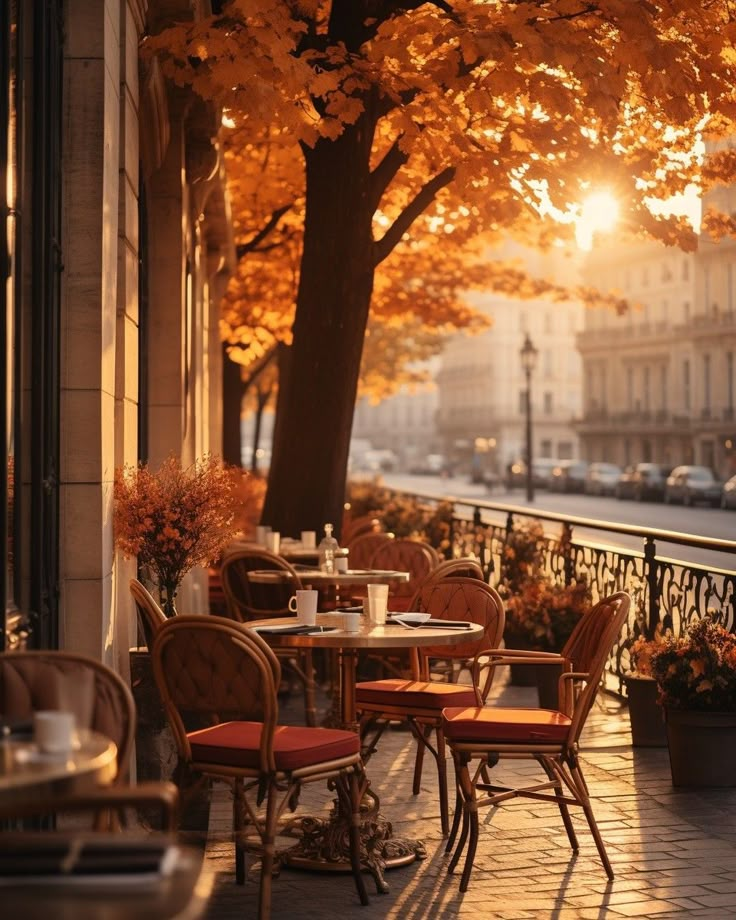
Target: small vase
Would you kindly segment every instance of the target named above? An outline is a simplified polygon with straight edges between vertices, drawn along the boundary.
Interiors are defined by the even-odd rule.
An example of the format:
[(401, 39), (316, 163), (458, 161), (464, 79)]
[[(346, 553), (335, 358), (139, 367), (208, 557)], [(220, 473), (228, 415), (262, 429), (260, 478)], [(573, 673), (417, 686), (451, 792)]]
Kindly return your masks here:
[(734, 787), (736, 783), (736, 712), (719, 712), (680, 710), (668, 708), (665, 711), (667, 736), (673, 786), (679, 787)]
[(172, 584), (163, 583), (159, 585), (159, 600), (160, 606), (167, 618), (175, 616), (177, 612), (175, 600), (179, 585), (178, 581)]

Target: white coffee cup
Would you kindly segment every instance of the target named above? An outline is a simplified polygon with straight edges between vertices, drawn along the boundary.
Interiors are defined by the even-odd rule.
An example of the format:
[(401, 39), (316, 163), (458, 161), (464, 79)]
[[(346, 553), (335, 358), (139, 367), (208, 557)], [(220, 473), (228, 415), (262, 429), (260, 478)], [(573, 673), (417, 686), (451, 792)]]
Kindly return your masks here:
[(335, 570), (337, 572), (343, 572), (343, 573), (348, 571), (348, 557), (344, 555), (336, 556), (334, 560)]
[(301, 530), (301, 540), (302, 548), (310, 550), (316, 549), (316, 531), (310, 530)]
[(371, 624), (378, 625), (384, 625), (386, 621), (388, 598), (388, 585), (384, 584), (369, 584), (367, 588), (368, 614)]
[(276, 531), (268, 531), (265, 536), (265, 545), (267, 550), (272, 553), (278, 554), (280, 549), (280, 533)]
[(33, 717), (34, 739), (40, 751), (47, 753), (66, 753), (72, 750), (74, 741), (75, 727), (75, 717), (73, 713), (61, 711), (44, 711), (36, 711)]
[(317, 607), (318, 597), (318, 591), (313, 589), (300, 589), (289, 599), (289, 611), (296, 613), (298, 622), (302, 625), (312, 626), (316, 624)]
[(261, 545), (265, 546), (266, 542), (266, 537), (269, 532), (271, 532), (271, 527), (264, 525), (256, 525), (256, 542)]
[(343, 613), (343, 627), (346, 632), (356, 633), (360, 631), (361, 619), (361, 613), (357, 611), (348, 611)]

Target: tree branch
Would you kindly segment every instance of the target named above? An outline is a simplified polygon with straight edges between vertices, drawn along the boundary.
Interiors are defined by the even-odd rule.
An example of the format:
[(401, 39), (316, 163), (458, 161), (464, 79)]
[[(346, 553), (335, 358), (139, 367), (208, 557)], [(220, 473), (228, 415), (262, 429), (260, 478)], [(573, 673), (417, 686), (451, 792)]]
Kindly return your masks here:
[(439, 191), (451, 182), (455, 175), (456, 171), (455, 167), (447, 167), (426, 183), (418, 193), (400, 214), (381, 239), (375, 242), (373, 246), (374, 258), (374, 265), (378, 265), (388, 256), (417, 217), (421, 215), (431, 203)]
[(236, 246), (236, 254), (238, 259), (242, 258), (246, 255), (256, 250), (263, 239), (269, 235), (274, 230), (282, 216), (292, 208), (292, 202), (273, 211), (270, 217), (264, 226), (248, 242), (240, 244)]
[(408, 155), (399, 148), (401, 137), (398, 137), (371, 173), (370, 180), (370, 208), (375, 211), (383, 193), (400, 168), (408, 161)]

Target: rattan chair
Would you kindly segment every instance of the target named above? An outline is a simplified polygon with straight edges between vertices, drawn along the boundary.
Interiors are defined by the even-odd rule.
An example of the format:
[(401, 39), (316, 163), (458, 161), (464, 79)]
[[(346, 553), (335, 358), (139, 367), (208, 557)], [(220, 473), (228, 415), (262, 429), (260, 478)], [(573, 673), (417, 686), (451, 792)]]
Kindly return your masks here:
[(370, 562), (370, 568), (409, 572), (409, 580), (391, 586), (389, 590), (389, 609), (393, 611), (406, 611), (412, 609), (410, 604), (419, 586), (433, 573), (440, 561), (437, 551), (428, 544), (417, 540), (405, 539), (394, 539), (383, 543), (375, 550)]
[[(220, 575), (227, 613), (230, 619), (242, 623), (272, 617), (294, 617), (288, 606), (290, 598), (297, 589), (302, 589), (303, 585), (295, 568), (280, 556), (252, 546), (242, 546), (225, 554), (221, 566)], [(306, 725), (316, 726), (315, 682), (312, 653), (310, 649), (278, 649), (275, 654), (297, 679), (303, 688)], [(249, 580), (248, 573), (254, 570), (269, 570), (283, 574), (283, 579), (270, 584), (259, 584)]]
[(76, 727), (98, 731), (117, 745), (117, 775), (111, 785), (79, 795), (61, 794), (50, 799), (24, 804), (23, 809), (11, 803), (1, 816), (20, 817), (58, 812), (87, 810), (96, 812), (98, 829), (118, 827), (123, 817), (122, 809), (154, 805), (161, 809), (165, 827), (173, 827), (178, 806), (178, 797), (173, 784), (153, 782), (132, 786), (128, 785), (129, 768), (136, 723), (136, 710), (131, 691), (123, 679), (109, 667), (91, 658), (62, 651), (25, 651), (0, 654), (0, 717), (10, 723), (31, 722), (35, 711), (59, 710), (74, 713)]
[(351, 569), (364, 569), (370, 567), (375, 552), (381, 545), (394, 540), (394, 534), (382, 532), (369, 532), (360, 534), (347, 542), (349, 565)]
[[(412, 679), (392, 678), (358, 683), (356, 687), (356, 704), (360, 720), (365, 758), (373, 753), (390, 719), (407, 720), (417, 741), (413, 789), (415, 796), (419, 793), (425, 748), (431, 753), (437, 763), (442, 833), (447, 837), (449, 830), (446, 753), (442, 721), (442, 709), (449, 705), (481, 706), (487, 697), (493, 676), (493, 668), (487, 668), (483, 679), (476, 672), (472, 686), (431, 680), (431, 659), (437, 657), (446, 660), (472, 658), (480, 649), (498, 645), (503, 634), (504, 622), (503, 603), (495, 590), (485, 583), (475, 579), (447, 578), (427, 585), (417, 604), (417, 610), (428, 612), (433, 618), (480, 623), (485, 629), (481, 638), (458, 645), (422, 648), (415, 662), (415, 672)], [(431, 743), (433, 733), (436, 744)]]
[(134, 578), (129, 583), (130, 591), (135, 603), (139, 625), (149, 651), (152, 647), (155, 636), (158, 630), (167, 618), (163, 611), (150, 593), (140, 581)]
[[(453, 872), (466, 846), (467, 850), (460, 886), (461, 891), (467, 890), (478, 841), (480, 807), (499, 805), (518, 796), (553, 803), (558, 806), (573, 852), (578, 853), (578, 845), (568, 806), (582, 807), (607, 876), (613, 880), (613, 871), (594, 816), (587, 786), (580, 763), (580, 736), (596, 696), (606, 662), (626, 620), (630, 605), (628, 593), (617, 593), (600, 601), (579, 622), (566, 647), (568, 656), (499, 649), (487, 650), (477, 657), (477, 663), (508, 664), (522, 660), (536, 666), (562, 666), (558, 710), (472, 706), (448, 707), (443, 714), (443, 730), (453, 755), (458, 796), (458, 807), (447, 850), (454, 845), (461, 813), (462, 831), (448, 870)], [(546, 777), (544, 781), (514, 788), (487, 782), (487, 769), (501, 757), (530, 758), (538, 762)], [(470, 763), (478, 761), (478, 768), (471, 774)]]
[[(213, 616), (178, 616), (165, 622), (155, 639), (152, 656), (155, 676), (182, 761), (192, 770), (232, 785), (237, 883), (245, 883), (245, 852), (256, 852), (261, 858), (259, 920), (267, 920), (270, 912), (272, 872), (276, 864), (275, 839), (278, 820), (285, 810), (294, 808), (303, 784), (317, 781), (331, 782), (344, 805), (348, 802), (351, 815), (349, 836), (352, 873), (361, 903), (369, 903), (361, 873), (359, 832), (360, 803), (364, 786), (359, 737), (349, 730), (279, 726), (277, 692), (281, 667), (272, 650), (256, 632), (244, 626)], [(185, 720), (190, 716), (207, 716), (214, 724), (196, 731), (186, 731)]]

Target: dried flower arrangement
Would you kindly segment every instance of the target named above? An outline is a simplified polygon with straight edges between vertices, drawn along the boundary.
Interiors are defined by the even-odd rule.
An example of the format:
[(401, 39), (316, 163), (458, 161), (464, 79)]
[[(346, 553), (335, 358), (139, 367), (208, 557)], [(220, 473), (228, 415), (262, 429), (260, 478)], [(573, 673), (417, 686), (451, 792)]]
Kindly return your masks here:
[(174, 599), (183, 577), (193, 567), (207, 564), (218, 558), (224, 546), (233, 539), (238, 530), (235, 518), (237, 510), (237, 481), (232, 472), (213, 456), (207, 455), (184, 468), (178, 458), (171, 455), (155, 473), (145, 465), (127, 465), (116, 470), (114, 486), (114, 532), (116, 545), (126, 557), (136, 556), (141, 564), (147, 567), (158, 586), (161, 605), (168, 617), (176, 612)]

